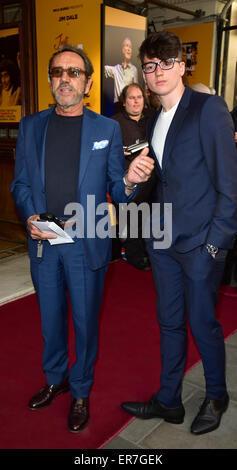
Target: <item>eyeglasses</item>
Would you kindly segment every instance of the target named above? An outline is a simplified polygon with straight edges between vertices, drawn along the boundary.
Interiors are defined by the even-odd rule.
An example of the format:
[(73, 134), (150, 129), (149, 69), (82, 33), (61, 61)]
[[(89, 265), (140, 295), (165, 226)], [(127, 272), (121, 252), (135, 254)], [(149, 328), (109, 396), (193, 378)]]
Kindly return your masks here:
[(168, 59), (156, 62), (151, 61), (143, 64), (142, 67), (143, 72), (146, 74), (153, 73), (157, 68), (158, 65), (162, 70), (168, 70), (173, 68), (174, 67), (174, 63), (177, 62), (179, 63), (183, 61), (180, 60), (175, 58), (170, 58)]
[(79, 78), (81, 74), (83, 74), (87, 75), (86, 71), (79, 69), (81, 68), (75, 67), (64, 68), (62, 67), (52, 67), (49, 71), (49, 76), (52, 77), (57, 78), (61, 78), (64, 72), (66, 72), (69, 77), (72, 78)]

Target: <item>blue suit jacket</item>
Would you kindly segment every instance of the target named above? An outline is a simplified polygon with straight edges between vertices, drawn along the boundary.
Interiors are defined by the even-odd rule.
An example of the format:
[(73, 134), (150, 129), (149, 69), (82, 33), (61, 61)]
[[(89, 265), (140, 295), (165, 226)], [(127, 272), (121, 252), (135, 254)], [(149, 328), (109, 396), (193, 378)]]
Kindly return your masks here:
[[(120, 128), (118, 123), (84, 108), (81, 141), (80, 166), (78, 180), (78, 197), (76, 202), (80, 203), (84, 209), (84, 226), (86, 232), (87, 222), (87, 195), (95, 195), (95, 210), (98, 204), (107, 202), (106, 192), (110, 194), (113, 201), (117, 202), (126, 202), (132, 198), (126, 196), (122, 179), (124, 172), (124, 158)], [(46, 212), (47, 208), (45, 194), (45, 146), (46, 134), (50, 116), (54, 108), (46, 110), (24, 118), (20, 122), (16, 153), (15, 176), (11, 189), (14, 199), (20, 215), (25, 222), (31, 215)], [(88, 264), (91, 269), (97, 269), (105, 265), (109, 262), (111, 254), (111, 238), (100, 239), (95, 232), (95, 238), (88, 238), (86, 233), (83, 242)], [(29, 238), (29, 256), (36, 261), (36, 242)], [(105, 214), (95, 216), (96, 225)], [(101, 141), (106, 141), (103, 148), (98, 148)]]
[(148, 129), (151, 153), (155, 159), (158, 178), (154, 201), (162, 203), (172, 203), (173, 220), (172, 225), (172, 234), (173, 242), (178, 252), (185, 252), (205, 243), (210, 243), (220, 248), (227, 249), (232, 247), (237, 229), (237, 155), (234, 140), (234, 131), (231, 117), (223, 98), (193, 91), (190, 87), (186, 87), (168, 132), (165, 144), (161, 169), (152, 149), (151, 142), (155, 124), (159, 115), (158, 113)]

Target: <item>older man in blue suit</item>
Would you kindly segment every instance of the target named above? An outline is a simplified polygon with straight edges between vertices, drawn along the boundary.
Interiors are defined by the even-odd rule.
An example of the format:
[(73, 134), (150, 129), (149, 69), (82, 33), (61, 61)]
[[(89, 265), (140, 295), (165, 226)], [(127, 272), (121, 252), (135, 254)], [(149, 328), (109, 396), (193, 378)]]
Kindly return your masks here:
[[(97, 325), (105, 274), (111, 255), (111, 238), (98, 235), (94, 226), (94, 237), (92, 233), (93, 220), (96, 224), (103, 218), (87, 208), (87, 195), (93, 195), (95, 211), (100, 204), (105, 204), (109, 193), (115, 202), (126, 202), (132, 198), (136, 184), (147, 180), (154, 166), (153, 159), (147, 156), (147, 150), (142, 151), (125, 175), (122, 141), (119, 126), (116, 122), (95, 113), (83, 107), (83, 96), (89, 92), (92, 82), (93, 66), (84, 51), (70, 46), (65, 46), (52, 56), (49, 63), (49, 74), (51, 85), (51, 90), (56, 102), (56, 107), (23, 118), (20, 124), (16, 155), (15, 176), (12, 186), (12, 193), (19, 211), (26, 224), (29, 234), (29, 253), (31, 261), (31, 272), (40, 307), (44, 343), (43, 352), (43, 368), (46, 374), (47, 384), (34, 395), (28, 405), (30, 409), (37, 410), (50, 405), (55, 397), (70, 390), (72, 398), (68, 418), (68, 429), (72, 432), (77, 433), (87, 426), (89, 415), (88, 399), (93, 380), (94, 363), (97, 351)], [(79, 203), (84, 210), (85, 221), (79, 219), (79, 223), (84, 222), (85, 230), (83, 236), (73, 239), (74, 243), (60, 244), (52, 244), (48, 241), (56, 236), (42, 231), (32, 223), (37, 221), (42, 213), (52, 213), (60, 219), (64, 217), (64, 208), (70, 202)], [(76, 359), (69, 372), (68, 364), (67, 325), (67, 290), (69, 293), (75, 330)], [(90, 234), (85, 231), (90, 226)]]
[(160, 31), (149, 36), (140, 46), (140, 56), (144, 75), (148, 88), (158, 95), (161, 106), (148, 132), (150, 144), (150, 153), (154, 156), (158, 181), (155, 199), (162, 206), (166, 203), (172, 203), (172, 240), (169, 246), (162, 250), (159, 240), (148, 239), (147, 247), (152, 266), (157, 293), (157, 313), (161, 331), (161, 354), (162, 368), (159, 391), (147, 402), (123, 402), (122, 409), (142, 419), (158, 417), (172, 423), (183, 423), (185, 411), (181, 399), (181, 386), (186, 357), (186, 315), (188, 315), (191, 328), (202, 358), (206, 383), (206, 397), (191, 427), (191, 432), (196, 435), (212, 431), (218, 427), (223, 413), (227, 408), (229, 399), (226, 387), (225, 372), (225, 353), (223, 336), (221, 326), (215, 317), (215, 307), (227, 251), (233, 245), (237, 228), (237, 160), (233, 137), (234, 131), (229, 112), (223, 98), (194, 91), (184, 86), (182, 78), (185, 71), (185, 65), (182, 59), (182, 46), (178, 37), (168, 31)]

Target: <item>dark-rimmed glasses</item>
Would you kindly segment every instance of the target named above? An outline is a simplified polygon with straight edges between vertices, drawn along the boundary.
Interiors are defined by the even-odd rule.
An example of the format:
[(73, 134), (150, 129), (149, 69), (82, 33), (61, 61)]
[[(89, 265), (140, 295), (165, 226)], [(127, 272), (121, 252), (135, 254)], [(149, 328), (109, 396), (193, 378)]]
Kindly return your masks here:
[(87, 75), (86, 71), (79, 69), (81, 68), (75, 67), (70, 67), (66, 68), (60, 67), (51, 67), (49, 71), (49, 76), (55, 78), (61, 78), (64, 72), (66, 72), (69, 78), (79, 78), (81, 74), (83, 74)]
[(142, 65), (142, 69), (145, 74), (154, 73), (157, 68), (158, 65), (162, 70), (168, 70), (173, 68), (175, 62), (182, 62), (181, 60), (174, 58), (170, 58), (168, 59), (156, 62), (153, 61), (147, 62)]

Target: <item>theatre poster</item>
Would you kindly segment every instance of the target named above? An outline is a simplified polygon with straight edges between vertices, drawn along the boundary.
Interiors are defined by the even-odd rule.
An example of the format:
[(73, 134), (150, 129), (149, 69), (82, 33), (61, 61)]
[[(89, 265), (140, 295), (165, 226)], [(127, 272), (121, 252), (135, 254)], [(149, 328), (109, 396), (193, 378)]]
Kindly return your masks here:
[(21, 82), (20, 59), (19, 28), (4, 28), (0, 30), (0, 123), (4, 124), (17, 123), (20, 121), (22, 108), (21, 103)]
[(100, 113), (101, 79), (101, 6), (102, 0), (35, 0), (36, 39), (37, 51), (37, 76), (38, 98), (38, 110), (40, 111), (52, 106), (54, 103), (50, 90), (50, 85), (48, 79), (48, 65), (50, 57), (64, 44), (68, 44), (83, 48), (91, 60), (94, 68), (93, 83), (89, 96), (85, 98), (84, 103), (88, 108), (96, 112)]

